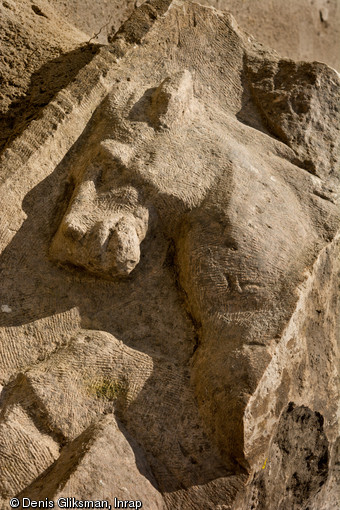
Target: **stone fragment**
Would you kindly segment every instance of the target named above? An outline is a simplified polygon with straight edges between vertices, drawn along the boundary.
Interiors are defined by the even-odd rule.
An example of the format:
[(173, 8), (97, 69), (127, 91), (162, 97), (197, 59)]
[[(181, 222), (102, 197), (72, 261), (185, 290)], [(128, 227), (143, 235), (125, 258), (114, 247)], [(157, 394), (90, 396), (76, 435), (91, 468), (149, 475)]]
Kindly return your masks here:
[(57, 461), (41, 476), (32, 484), (20, 493), (19, 497), (34, 500), (43, 500), (47, 498), (56, 502), (60, 501), (60, 506), (76, 500), (105, 501), (113, 505), (116, 500), (123, 501), (131, 501), (130, 508), (140, 508), (132, 505), (139, 501), (144, 506), (157, 510), (165, 509), (164, 501), (158, 491), (156, 483), (143, 457), (143, 453), (136, 443), (128, 436), (121, 425), (117, 423), (112, 414), (107, 416), (87, 429), (71, 443), (63, 449)]

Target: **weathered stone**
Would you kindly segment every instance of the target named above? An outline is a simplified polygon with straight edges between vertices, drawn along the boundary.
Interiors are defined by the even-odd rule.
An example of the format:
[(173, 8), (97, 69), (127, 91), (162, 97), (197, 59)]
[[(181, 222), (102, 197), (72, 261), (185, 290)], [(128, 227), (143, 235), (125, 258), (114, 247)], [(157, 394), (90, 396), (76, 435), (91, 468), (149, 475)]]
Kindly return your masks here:
[(143, 453), (136, 443), (128, 436), (121, 425), (117, 424), (113, 416), (109, 415), (87, 429), (64, 449), (56, 462), (30, 486), (19, 495), (20, 498), (26, 497), (32, 500), (42, 500), (46, 498), (56, 501), (61, 500), (60, 505), (64, 505), (64, 498), (80, 500), (105, 501), (114, 504), (115, 499), (122, 501), (131, 501), (129, 508), (142, 508), (131, 505), (137, 502), (147, 502), (148, 507), (156, 510), (165, 508), (164, 501), (157, 489), (156, 483), (143, 457)]
[[(17, 445), (28, 467), (22, 475), (3, 474), (2, 505), (12, 493), (30, 496), (94, 498), (100, 479), (109, 487), (108, 498), (123, 497), (114, 478), (127, 485), (127, 499), (143, 499), (150, 508), (207, 509), (284, 508), (318, 504), (321, 492), (336, 485), (337, 398), (339, 243), (338, 101), (339, 75), (324, 64), (296, 64), (266, 50), (240, 31), (231, 15), (181, 0), (155, 0), (142, 5), (112, 39), (44, 109), (42, 117), (35, 120), (3, 151), (0, 194), (4, 206), (0, 235), (3, 282), (0, 298), (3, 337), (1, 344), (2, 385), (0, 443), (2, 458), (14, 461), (15, 413), (18, 408), (26, 419)], [(109, 465), (109, 453), (116, 459), (125, 451), (126, 458), (120, 469)], [(29, 448), (39, 441), (39, 463)], [(126, 440), (138, 454), (136, 462)], [(298, 447), (307, 451), (305, 457), (298, 455)], [(152, 471), (151, 484), (144, 478)]]
[(40, 7), (28, 0), (9, 0), (0, 2), (0, 13), (1, 25), (0, 36), (1, 58), (0, 68), (1, 84), (0, 107), (0, 151), (5, 144), (11, 141), (13, 136), (18, 136), (27, 127), (28, 123), (38, 116), (42, 109), (54, 96), (61, 89), (74, 79), (81, 67), (88, 63), (93, 57), (95, 49), (91, 45), (85, 46), (88, 36), (78, 30), (56, 14), (48, 2), (39, 2)]
[[(298, 61), (305, 60), (324, 62), (336, 69), (340, 69), (339, 43), (340, 31), (340, 10), (337, 0), (287, 0), (283, 2), (279, 0), (200, 0), (201, 5), (208, 5), (218, 9), (230, 11), (242, 28), (268, 47), (273, 48), (281, 55)], [(143, 0), (136, 1), (128, 0), (98, 0), (94, 3), (89, 0), (50, 0), (50, 4), (70, 22), (91, 36), (99, 33), (97, 40), (101, 43), (107, 43), (107, 36), (112, 36), (118, 29), (121, 23), (131, 15), (134, 7), (142, 4)]]

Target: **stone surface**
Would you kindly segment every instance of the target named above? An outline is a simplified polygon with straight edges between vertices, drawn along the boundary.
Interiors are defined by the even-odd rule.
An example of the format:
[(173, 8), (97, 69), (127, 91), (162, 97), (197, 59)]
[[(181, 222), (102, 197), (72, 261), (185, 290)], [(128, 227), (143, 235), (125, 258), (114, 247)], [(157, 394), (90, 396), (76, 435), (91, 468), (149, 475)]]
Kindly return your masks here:
[[(242, 28), (261, 42), (267, 46), (273, 48), (282, 56), (297, 60), (307, 60), (324, 62), (340, 71), (340, 5), (338, 0), (288, 0), (284, 2), (277, 0), (200, 0), (200, 4), (212, 6), (220, 10), (230, 11)], [(144, 1), (118, 0), (98, 0), (94, 3), (87, 0), (50, 0), (50, 4), (70, 22), (91, 36), (101, 31), (97, 39), (101, 43), (107, 43), (107, 36), (116, 31), (122, 22), (130, 16), (135, 5), (140, 5)]]
[(144, 2), (141, 0), (100, 0), (95, 2), (88, 0), (50, 0), (51, 6), (67, 20), (101, 43), (107, 43), (107, 38), (110, 33), (118, 30), (121, 25), (132, 13), (135, 8)]
[(73, 80), (62, 81), (37, 116), (12, 135), (1, 155), (0, 188), (2, 215), (0, 224), (1, 324), (0, 504), (7, 509), (9, 497), (125, 498), (143, 500), (144, 508), (221, 509), (332, 508), (337, 488), (338, 415), (339, 249), (339, 74), (324, 64), (293, 63), (268, 50), (241, 31), (231, 15), (185, 1), (155, 0), (143, 4), (111, 39), (110, 47), (88, 47), (92, 57), (79, 65), (79, 53), (68, 53), (78, 66)]
[(65, 21), (62, 17), (58, 16), (48, 3), (43, 0), (35, 3), (28, 0), (5, 0), (0, 2), (0, 9), (1, 29), (0, 36), (1, 58), (0, 76), (1, 82), (0, 105), (0, 149), (8, 142), (13, 132), (17, 134), (23, 131), (29, 121), (37, 117), (43, 107), (52, 99), (56, 92), (73, 80), (81, 67), (90, 61), (93, 55), (91, 47), (82, 47), (89, 37)]
[(31, 485), (20, 494), (20, 498), (26, 497), (32, 500), (43, 500), (47, 498), (57, 501), (61, 498), (74, 498), (78, 500), (94, 500), (115, 502), (115, 498), (121, 501), (128, 500), (146, 502), (149, 508), (160, 510), (166, 508), (163, 499), (155, 487), (156, 483), (143, 457), (143, 453), (131, 438), (125, 439), (126, 433), (120, 424), (119, 426), (111, 413), (87, 429), (64, 449), (56, 462)]
[(265, 45), (275, 49), (281, 56), (300, 61), (305, 60), (323, 62), (340, 71), (340, 4), (338, 0), (287, 0), (283, 2), (279, 0), (200, 0), (201, 4), (210, 5), (221, 10), (225, 9), (230, 11), (243, 29)]

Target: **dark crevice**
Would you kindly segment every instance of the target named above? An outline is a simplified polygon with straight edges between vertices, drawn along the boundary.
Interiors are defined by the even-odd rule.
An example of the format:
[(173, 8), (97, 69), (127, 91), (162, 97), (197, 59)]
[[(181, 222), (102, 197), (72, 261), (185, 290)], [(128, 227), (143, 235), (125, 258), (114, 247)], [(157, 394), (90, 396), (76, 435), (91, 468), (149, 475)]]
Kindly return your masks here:
[(200, 345), (200, 332), (202, 325), (199, 320), (195, 318), (190, 309), (190, 305), (189, 298), (186, 292), (182, 286), (180, 282), (179, 269), (179, 265), (177, 259), (177, 255), (175, 243), (172, 239), (169, 243), (169, 246), (166, 258), (164, 264), (164, 266), (171, 270), (173, 272), (173, 276), (176, 289), (180, 298), (182, 302), (182, 305), (188, 319), (192, 325), (193, 331), (193, 337), (194, 343), (192, 353), (192, 357)]
[(268, 124), (260, 109), (254, 100), (248, 78), (247, 73), (246, 61), (246, 57), (244, 57), (243, 62), (243, 71), (241, 77), (241, 82), (243, 91), (242, 94), (242, 108), (237, 112), (236, 117), (238, 121), (245, 125), (263, 133), (264, 134), (273, 138), (276, 140), (280, 139), (272, 133)]
[(335, 202), (332, 198), (325, 194), (319, 191), (315, 190), (313, 192), (314, 196), (315, 195), (322, 199), (330, 202), (334, 204)]
[(33, 4), (32, 7), (33, 12), (39, 16), (43, 17), (48, 18), (48, 17), (38, 6)]

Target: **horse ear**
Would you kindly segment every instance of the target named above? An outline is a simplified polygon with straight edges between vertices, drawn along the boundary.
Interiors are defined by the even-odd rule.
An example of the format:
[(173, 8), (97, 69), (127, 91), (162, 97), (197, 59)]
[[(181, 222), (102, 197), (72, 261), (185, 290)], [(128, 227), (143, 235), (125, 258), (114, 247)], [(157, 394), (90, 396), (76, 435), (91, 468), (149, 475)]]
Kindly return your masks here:
[(112, 139), (104, 139), (100, 144), (100, 148), (102, 153), (108, 155), (123, 166), (128, 166), (131, 160), (135, 154), (135, 149), (130, 145), (123, 143), (117, 141)]
[(178, 124), (185, 123), (190, 116), (192, 108), (193, 98), (193, 82), (191, 73), (187, 70), (184, 70), (164, 79), (151, 96), (151, 102), (148, 111), (148, 115), (153, 125), (157, 128), (166, 128), (170, 129), (173, 125)]

